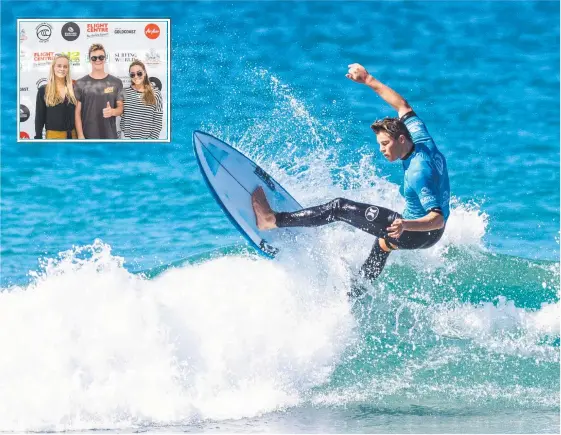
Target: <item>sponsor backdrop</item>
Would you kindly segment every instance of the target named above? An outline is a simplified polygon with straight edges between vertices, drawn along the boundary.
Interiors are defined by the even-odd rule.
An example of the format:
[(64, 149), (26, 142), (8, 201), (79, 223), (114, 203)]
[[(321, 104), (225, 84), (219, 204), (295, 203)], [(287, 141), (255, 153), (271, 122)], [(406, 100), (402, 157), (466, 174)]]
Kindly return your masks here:
[[(91, 67), (88, 56), (88, 48), (95, 43), (103, 44), (107, 54), (105, 71), (122, 80), (124, 88), (131, 86), (127, 68), (134, 59), (144, 62), (151, 82), (162, 92), (164, 111), (163, 127), (159, 139), (169, 139), (168, 129), (169, 121), (169, 87), (168, 82), (169, 62), (168, 43), (169, 21), (160, 19), (126, 20), (115, 20), (108, 19), (96, 21), (79, 19), (18, 20), (19, 32), (19, 102), (20, 124), (19, 135), (20, 139), (32, 139), (35, 135), (34, 124), (36, 99), (38, 88), (47, 82), (50, 66), (56, 53), (65, 53), (70, 59), (71, 79), (76, 80), (91, 72)], [(116, 124), (119, 130), (119, 118)]]

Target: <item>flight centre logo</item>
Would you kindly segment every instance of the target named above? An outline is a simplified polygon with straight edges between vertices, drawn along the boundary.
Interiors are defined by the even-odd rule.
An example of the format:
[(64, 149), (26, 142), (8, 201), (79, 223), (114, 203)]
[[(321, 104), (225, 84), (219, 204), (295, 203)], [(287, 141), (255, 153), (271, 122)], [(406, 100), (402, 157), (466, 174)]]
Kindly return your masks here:
[(39, 41), (39, 42), (44, 43), (48, 42), (52, 34), (52, 27), (50, 24), (46, 23), (41, 23), (35, 28), (36, 32), (36, 35)]
[(33, 66), (39, 66), (50, 65), (55, 57), (55, 53), (52, 51), (44, 51), (42, 52), (34, 52), (33, 55)]
[(80, 35), (80, 27), (74, 22), (68, 22), (62, 27), (61, 34), (64, 39), (68, 41), (75, 41)]
[(30, 116), (30, 111), (25, 105), (21, 104), (20, 104), (20, 122), (24, 122), (28, 120)]
[(86, 28), (87, 32), (86, 36), (88, 37), (86, 38), (96, 38), (109, 36), (109, 30), (108, 28), (109, 24), (107, 23), (89, 23)]

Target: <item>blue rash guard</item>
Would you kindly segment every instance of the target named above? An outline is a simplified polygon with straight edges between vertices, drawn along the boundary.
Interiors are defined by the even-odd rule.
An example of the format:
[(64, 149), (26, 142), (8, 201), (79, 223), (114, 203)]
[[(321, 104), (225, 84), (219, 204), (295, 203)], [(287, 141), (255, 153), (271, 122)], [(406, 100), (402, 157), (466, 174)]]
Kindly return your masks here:
[(411, 135), (415, 147), (410, 154), (403, 159), (404, 177), (403, 194), (406, 204), (403, 214), (404, 219), (417, 219), (427, 215), (432, 209), (440, 209), (446, 222), (450, 213), (449, 203), (450, 199), (450, 188), (446, 160), (437, 148), (424, 123), (412, 110), (401, 118)]
[[(446, 221), (450, 213), (449, 208), (450, 193), (446, 161), (443, 155), (439, 152), (424, 123), (411, 111), (401, 118), (412, 137), (414, 146), (410, 153), (403, 158), (404, 182), (402, 193), (406, 201), (406, 205), (403, 216), (392, 210), (375, 205), (355, 202), (344, 198), (337, 198), (327, 203), (292, 212), (274, 212), (276, 227), (311, 227), (323, 225), (338, 221), (347, 223), (377, 237), (370, 254), (360, 270), (361, 276), (373, 281), (381, 274), (390, 252), (382, 250), (377, 238), (385, 239), (387, 248), (396, 249), (424, 249), (429, 248), (438, 242), (444, 233), (444, 228), (427, 231), (405, 231), (397, 238), (390, 237), (388, 229), (397, 218), (416, 219), (426, 216), (432, 210), (441, 213)], [(357, 296), (365, 290), (359, 286), (352, 289), (349, 296)]]

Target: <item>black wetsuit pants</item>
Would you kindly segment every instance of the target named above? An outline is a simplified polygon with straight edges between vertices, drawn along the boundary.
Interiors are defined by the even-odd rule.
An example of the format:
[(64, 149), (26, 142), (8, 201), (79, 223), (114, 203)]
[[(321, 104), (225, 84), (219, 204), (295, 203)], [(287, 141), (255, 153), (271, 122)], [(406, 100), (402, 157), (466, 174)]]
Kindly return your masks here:
[(337, 198), (325, 204), (300, 210), (296, 212), (283, 212), (275, 213), (277, 227), (306, 227), (319, 226), (338, 221), (342, 221), (377, 237), (369, 256), (361, 268), (361, 273), (366, 279), (374, 280), (379, 276), (385, 265), (389, 253), (380, 248), (378, 237), (387, 241), (386, 245), (391, 248), (391, 244), (400, 249), (422, 249), (432, 247), (442, 236), (444, 229), (420, 232), (421, 231), (404, 231), (398, 239), (389, 237), (387, 229), (395, 219), (402, 218), (399, 213), (385, 208), (352, 201), (342, 198)]

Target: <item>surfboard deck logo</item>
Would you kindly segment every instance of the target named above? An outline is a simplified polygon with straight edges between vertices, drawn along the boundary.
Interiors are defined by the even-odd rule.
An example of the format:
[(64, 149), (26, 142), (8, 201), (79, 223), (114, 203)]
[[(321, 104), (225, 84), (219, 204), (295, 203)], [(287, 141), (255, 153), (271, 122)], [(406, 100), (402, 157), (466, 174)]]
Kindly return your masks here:
[(251, 194), (258, 186), (265, 187), (269, 190), (267, 197), (273, 209), (277, 211), (297, 211), (303, 207), (269, 174), (260, 166), (238, 150), (212, 135), (201, 131), (194, 131), (193, 136), (193, 142), (194, 150), (200, 170), (211, 193), (226, 215), (242, 235), (263, 255), (269, 258), (273, 258), (280, 252), (279, 243), (286, 234), (295, 231), (294, 229), (277, 229), (270, 231), (262, 231), (257, 228), (256, 221), (251, 202)]
[(261, 167), (257, 166), (256, 167), (254, 173), (264, 182), (265, 182), (270, 189), (274, 191), (275, 190), (275, 186), (269, 174), (266, 173)]

